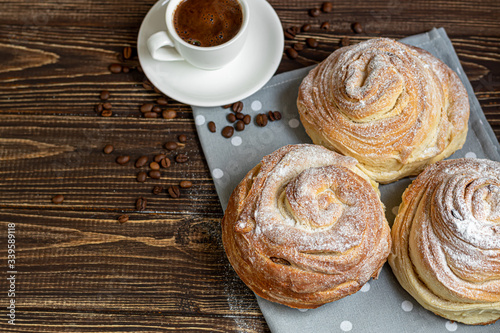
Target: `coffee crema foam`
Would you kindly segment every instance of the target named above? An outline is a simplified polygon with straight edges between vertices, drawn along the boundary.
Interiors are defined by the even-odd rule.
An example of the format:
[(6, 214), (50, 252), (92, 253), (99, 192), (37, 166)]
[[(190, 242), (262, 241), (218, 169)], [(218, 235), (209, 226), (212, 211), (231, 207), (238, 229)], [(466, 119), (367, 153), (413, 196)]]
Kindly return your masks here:
[(174, 13), (174, 18), (173, 23), (179, 37), (188, 43), (198, 46), (205, 47), (217, 46), (227, 42), (233, 38), (239, 31), (242, 25), (243, 19), (243, 14), (241, 6), (237, 0), (185, 0), (178, 5)]

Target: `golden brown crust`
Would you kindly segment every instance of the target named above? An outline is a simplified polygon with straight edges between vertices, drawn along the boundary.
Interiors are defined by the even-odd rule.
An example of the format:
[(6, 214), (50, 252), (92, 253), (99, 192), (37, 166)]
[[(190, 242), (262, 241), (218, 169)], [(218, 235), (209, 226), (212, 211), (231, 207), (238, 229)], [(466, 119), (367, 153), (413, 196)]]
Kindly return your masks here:
[(478, 159), (458, 159), (439, 162), (425, 169), (404, 193), (403, 200), (392, 229), (393, 248), (389, 258), (389, 263), (402, 286), (425, 308), (448, 319), (468, 324), (487, 324), (500, 319), (500, 162)]
[(263, 298), (297, 308), (314, 308), (356, 292), (372, 277), (376, 278), (390, 251), (390, 232), (379, 197), (377, 184), (373, 182), (357, 168), (355, 159), (343, 156), (320, 146), (303, 144), (286, 146), (263, 158), (262, 162), (249, 172), (234, 191), (229, 201), (222, 223), (222, 237), (227, 256), (235, 270), (248, 287)]
[(385, 38), (371, 40), (337, 50), (311, 71), (304, 79), (299, 89), (297, 104), (302, 123), (313, 142), (357, 159), (366, 173), (377, 182), (388, 183), (409, 175), (416, 175), (429, 164), (446, 158), (462, 146), (465, 141), (469, 114), (469, 104), (466, 91), (457, 75), (446, 65), (426, 51)]

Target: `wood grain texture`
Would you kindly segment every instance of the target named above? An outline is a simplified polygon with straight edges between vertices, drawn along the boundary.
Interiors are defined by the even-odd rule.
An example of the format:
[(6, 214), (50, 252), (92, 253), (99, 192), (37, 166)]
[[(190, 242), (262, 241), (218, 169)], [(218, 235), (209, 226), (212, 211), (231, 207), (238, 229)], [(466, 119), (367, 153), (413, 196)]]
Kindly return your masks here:
[[(120, 54), (124, 46), (135, 47), (138, 30), (144, 16), (156, 1), (129, 1), (59, 0), (30, 2), (3, 0), (0, 15), (0, 226), (0, 257), (5, 264), (7, 256), (5, 241), (8, 222), (16, 224), (17, 267), (16, 294), (17, 326), (9, 325), (3, 310), (0, 332), (269, 332), (253, 295), (239, 279), (226, 260), (220, 237), (221, 208), (198, 140), (190, 107), (169, 98), (167, 107), (176, 110), (179, 117), (172, 119), (144, 119), (138, 109), (143, 103), (156, 101), (162, 94), (143, 87), (145, 77), (138, 67), (137, 57), (125, 61)], [(284, 55), (278, 73), (318, 63), (339, 47), (342, 39), (347, 38), (353, 43), (380, 36), (400, 38), (443, 26), (450, 37), (489, 122), (500, 139), (500, 3), (496, 1), (446, 1), (416, 0), (334, 1), (334, 11), (314, 18), (308, 15), (308, 10), (320, 6), (323, 1), (293, 0), (270, 0), (285, 29), (309, 23), (312, 29), (286, 41), (285, 49), (313, 37), (320, 43), (316, 48), (305, 47), (294, 60)], [(173, 159), (177, 153), (186, 153), (190, 159), (184, 164), (172, 163), (159, 180), (136, 181), (137, 168), (132, 164), (141, 155), (152, 157), (162, 151)], [(184, 179), (193, 180), (193, 188), (182, 189), (180, 198), (173, 199), (164, 191), (158, 195), (151, 194), (154, 185), (166, 187), (177, 184)], [(103, 89), (110, 90), (113, 116), (101, 117), (94, 110)], [(173, 153), (163, 149), (164, 142), (176, 140), (179, 134), (187, 134), (188, 142)], [(129, 73), (111, 74), (107, 67), (115, 61), (131, 68)], [(134, 203), (139, 196), (148, 199), (147, 210), (138, 212)], [(129, 155), (132, 161), (123, 167), (114, 161), (119, 155)], [(351, 29), (352, 22), (361, 22), (365, 32), (356, 35)], [(61, 204), (52, 204), (51, 197), (62, 193), (66, 200)], [(107, 156), (102, 151), (105, 144), (113, 144), (116, 150)], [(7, 270), (3, 267), (0, 287), (5, 291)], [(120, 223), (116, 220), (122, 213), (130, 216), (128, 223)], [(319, 29), (322, 22), (330, 22), (329, 30)], [(4, 310), (8, 300), (4, 295), (0, 300)]]

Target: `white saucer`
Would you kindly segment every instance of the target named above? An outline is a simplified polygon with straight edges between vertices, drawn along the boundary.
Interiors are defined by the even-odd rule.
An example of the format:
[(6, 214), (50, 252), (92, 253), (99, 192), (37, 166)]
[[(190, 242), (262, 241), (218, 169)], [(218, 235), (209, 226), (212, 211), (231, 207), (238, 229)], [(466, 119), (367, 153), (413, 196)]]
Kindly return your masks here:
[(168, 0), (160, 0), (153, 6), (145, 17), (139, 31), (137, 45), (139, 60), (144, 72), (153, 85), (166, 95), (180, 102), (192, 105), (209, 107), (229, 104), (243, 99), (253, 94), (266, 84), (275, 72), (281, 61), (284, 45), (284, 39), (281, 23), (276, 13), (266, 0), (252, 0), (248, 1), (251, 13), (246, 44), (236, 59), (222, 69), (211, 71), (201, 70), (184, 61), (161, 62), (153, 59), (147, 49), (146, 42), (149, 36), (158, 31), (166, 29), (164, 14)]

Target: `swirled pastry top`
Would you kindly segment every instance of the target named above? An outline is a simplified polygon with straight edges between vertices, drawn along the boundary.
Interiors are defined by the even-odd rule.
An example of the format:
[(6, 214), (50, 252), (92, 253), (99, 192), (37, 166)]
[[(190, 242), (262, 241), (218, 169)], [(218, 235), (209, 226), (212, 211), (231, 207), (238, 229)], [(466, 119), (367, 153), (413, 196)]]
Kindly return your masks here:
[(439, 162), (428, 167), (410, 186), (406, 191), (392, 230), (393, 248), (389, 260), (395, 274), (401, 284), (421, 305), (439, 315), (451, 320), (471, 324), (483, 324), (492, 322), (500, 318), (500, 162), (478, 159), (458, 159)]
[(299, 89), (297, 104), (301, 120), (308, 134), (316, 144), (320, 144), (358, 160), (362, 169), (375, 181), (386, 183), (420, 172), (426, 165), (447, 157), (462, 146), (465, 141), (469, 114), (469, 105), (467, 93), (458, 76), (449, 67), (426, 51), (386, 38), (380, 38), (341, 48), (333, 53), (310, 72), (304, 79)]
[(372, 277), (377, 277), (390, 251), (390, 231), (378, 193), (377, 184), (371, 181), (357, 166), (357, 161), (353, 158), (340, 155), (321, 146), (304, 144), (286, 146), (263, 158), (261, 162), (248, 173), (232, 194), (222, 222), (222, 237), (227, 256), (235, 270), (248, 287), (263, 298), (297, 308), (314, 308), (356, 292)]

